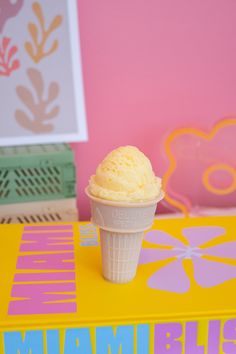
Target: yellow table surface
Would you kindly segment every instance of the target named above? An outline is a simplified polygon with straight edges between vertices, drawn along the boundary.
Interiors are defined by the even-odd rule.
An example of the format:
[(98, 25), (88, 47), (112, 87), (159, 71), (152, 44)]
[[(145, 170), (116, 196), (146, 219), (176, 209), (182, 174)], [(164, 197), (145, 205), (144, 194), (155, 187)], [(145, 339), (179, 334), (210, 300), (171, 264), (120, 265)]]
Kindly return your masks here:
[[(176, 254), (166, 260), (155, 259), (153, 262), (139, 265), (136, 278), (130, 283), (121, 285), (109, 283), (101, 276), (101, 259), (99, 246), (82, 246), (80, 230), (88, 230), (83, 232), (83, 240), (89, 236), (90, 224), (82, 223), (65, 223), (56, 225), (73, 225), (73, 245), (75, 257), (76, 287), (76, 312), (60, 314), (35, 314), (19, 315), (9, 314), (9, 303), (14, 300), (22, 300), (11, 297), (12, 288), (14, 283), (14, 275), (21, 273), (33, 273), (41, 271), (21, 269), (17, 271), (16, 266), (18, 257), (29, 253), (20, 252), (20, 246), (23, 242), (22, 237), (24, 225), (0, 225), (0, 327), (5, 330), (15, 328), (49, 328), (62, 325), (67, 327), (91, 325), (124, 323), (125, 324), (149, 321), (166, 321), (178, 319), (199, 318), (233, 317), (236, 313), (236, 253), (234, 259), (232, 255), (236, 242), (236, 217), (212, 217), (207, 218), (172, 219), (168, 220), (155, 220), (153, 230), (160, 230), (169, 234), (176, 239), (180, 240), (186, 248), (187, 242), (183, 234), (183, 229), (194, 227), (195, 233), (199, 231), (199, 239), (204, 240), (204, 230), (214, 230), (217, 226), (219, 235), (201, 243), (200, 249), (208, 249), (212, 246), (219, 245), (227, 245), (218, 251), (225, 253), (225, 257), (210, 255), (197, 257), (207, 261), (229, 266), (222, 271), (228, 274), (229, 279), (217, 285), (206, 287), (199, 285), (195, 278), (193, 263), (191, 257), (183, 260), (177, 257), (182, 251), (174, 250)], [(187, 291), (179, 292), (151, 288), (148, 284), (149, 279), (157, 270), (167, 266), (172, 261), (182, 261), (188, 279), (190, 279), (190, 286)], [(153, 244), (144, 240), (143, 249), (149, 248), (158, 249), (158, 256), (161, 250), (173, 250), (170, 246)], [(172, 276), (174, 281), (178, 283), (177, 273)], [(62, 252), (53, 250), (52, 254), (57, 254)], [(229, 244), (232, 251), (229, 258)], [(38, 252), (32, 252), (29, 254), (43, 254)], [(46, 270), (53, 273), (59, 270)], [(26, 234), (31, 232), (25, 230)]]

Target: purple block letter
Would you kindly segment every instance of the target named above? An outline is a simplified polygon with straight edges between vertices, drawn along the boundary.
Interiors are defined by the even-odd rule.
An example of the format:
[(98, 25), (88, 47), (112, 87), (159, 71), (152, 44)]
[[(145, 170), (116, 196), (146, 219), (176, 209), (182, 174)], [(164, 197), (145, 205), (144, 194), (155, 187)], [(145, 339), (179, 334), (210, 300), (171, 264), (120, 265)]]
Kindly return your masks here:
[(155, 327), (155, 349), (154, 353), (157, 354), (181, 354), (182, 352), (182, 345), (180, 341), (178, 339), (181, 337), (182, 333), (182, 325), (179, 323), (168, 323), (166, 324), (157, 324)]

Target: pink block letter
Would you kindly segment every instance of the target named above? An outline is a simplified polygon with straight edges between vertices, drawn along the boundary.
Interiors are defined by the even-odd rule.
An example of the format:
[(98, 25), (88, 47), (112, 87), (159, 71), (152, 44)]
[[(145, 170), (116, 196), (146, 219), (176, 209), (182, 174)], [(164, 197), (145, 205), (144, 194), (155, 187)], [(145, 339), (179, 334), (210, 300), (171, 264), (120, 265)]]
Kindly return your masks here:
[(17, 284), (13, 285), (12, 292), (11, 296), (17, 298), (22, 298), (22, 300), (14, 300), (10, 302), (8, 312), (11, 315), (37, 314), (60, 313), (70, 313), (76, 311), (76, 302), (68, 302), (68, 300), (75, 299), (75, 293), (71, 294), (64, 294), (66, 293), (75, 292), (75, 283), (49, 283), (47, 284)]
[(75, 272), (54, 272), (56, 271), (48, 273), (19, 273), (15, 274), (14, 281), (15, 283), (20, 282), (33, 282), (52, 281), (62, 281), (75, 280)]
[(74, 253), (70, 252), (71, 253), (49, 254), (26, 255), (20, 256), (18, 258), (17, 265), (17, 269), (35, 269), (42, 270), (40, 269), (55, 270), (69, 270), (74, 269)]
[(37, 251), (41, 252), (45, 251), (72, 250), (74, 249), (73, 240), (73, 233), (60, 233), (56, 232), (58, 233), (28, 233), (23, 234), (22, 241), (27, 241), (25, 244), (25, 242), (21, 244), (21, 248), (20, 249), (21, 252), (30, 252)]

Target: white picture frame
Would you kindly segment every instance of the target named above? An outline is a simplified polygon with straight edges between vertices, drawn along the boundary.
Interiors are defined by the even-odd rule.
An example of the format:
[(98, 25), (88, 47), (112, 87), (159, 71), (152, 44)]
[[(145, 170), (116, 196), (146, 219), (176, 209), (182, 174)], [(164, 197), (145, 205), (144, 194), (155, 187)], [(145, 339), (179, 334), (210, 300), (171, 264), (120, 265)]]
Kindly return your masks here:
[[(77, 0), (52, 0), (48, 1), (38, 0), (1, 0), (0, 7), (0, 91), (1, 102), (0, 123), (0, 146), (86, 141), (88, 138), (83, 85)], [(18, 9), (12, 8), (18, 4)]]

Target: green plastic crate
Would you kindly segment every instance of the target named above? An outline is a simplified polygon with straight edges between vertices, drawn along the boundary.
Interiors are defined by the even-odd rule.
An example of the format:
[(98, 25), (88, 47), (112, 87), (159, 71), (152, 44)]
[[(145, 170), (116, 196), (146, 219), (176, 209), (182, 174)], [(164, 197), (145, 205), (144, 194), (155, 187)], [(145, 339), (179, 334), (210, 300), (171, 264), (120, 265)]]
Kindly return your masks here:
[(71, 148), (66, 144), (53, 144), (49, 145), (39, 145), (15, 147), (0, 147), (0, 204), (4, 204), (28, 202), (46, 200), (51, 200), (75, 197), (75, 184), (76, 180), (75, 175), (74, 157)]

